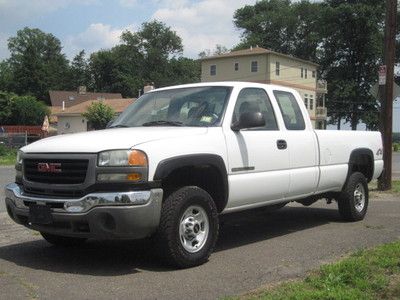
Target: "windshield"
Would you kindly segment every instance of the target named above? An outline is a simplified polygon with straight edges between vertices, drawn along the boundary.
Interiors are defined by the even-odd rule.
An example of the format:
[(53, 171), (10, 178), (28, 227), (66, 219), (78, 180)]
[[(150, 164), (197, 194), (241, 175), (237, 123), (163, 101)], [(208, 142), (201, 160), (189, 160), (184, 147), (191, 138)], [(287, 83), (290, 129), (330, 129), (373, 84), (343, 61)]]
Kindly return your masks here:
[(152, 92), (144, 95), (137, 100), (124, 111), (113, 123), (109, 128), (118, 127), (158, 126), (219, 126), (222, 120), (226, 105), (232, 88), (230, 87), (223, 87), (213, 86), (211, 87), (201, 87), (183, 88)]

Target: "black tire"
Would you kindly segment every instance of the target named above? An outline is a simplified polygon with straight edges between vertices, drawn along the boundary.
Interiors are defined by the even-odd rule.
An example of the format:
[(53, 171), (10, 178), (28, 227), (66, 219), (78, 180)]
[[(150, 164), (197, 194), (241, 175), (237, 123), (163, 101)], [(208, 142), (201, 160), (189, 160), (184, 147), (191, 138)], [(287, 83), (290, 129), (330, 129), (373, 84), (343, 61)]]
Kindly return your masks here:
[[(368, 208), (369, 197), (367, 180), (363, 174), (359, 172), (356, 172), (351, 174), (346, 183), (344, 188), (340, 194), (338, 198), (338, 206), (339, 212), (344, 221), (358, 221), (364, 219)], [(363, 200), (361, 200), (359, 192), (356, 196), (357, 190), (362, 191)], [(361, 205), (362, 201), (364, 203), (362, 207)]]
[[(154, 238), (159, 255), (169, 265), (180, 268), (188, 268), (203, 264), (207, 261), (214, 248), (218, 237), (219, 227), (218, 213), (215, 203), (209, 194), (201, 188), (194, 186), (188, 186), (179, 189), (168, 196), (163, 203), (159, 228), (157, 233)], [(180, 233), (181, 220), (186, 212), (193, 207), (200, 207), (208, 218), (208, 234), (198, 251), (193, 253), (184, 248)]]
[(78, 246), (84, 243), (87, 239), (83, 238), (70, 237), (60, 236), (52, 234), (41, 232), (40, 233), (45, 240), (51, 244), (57, 246), (63, 247), (67, 247)]

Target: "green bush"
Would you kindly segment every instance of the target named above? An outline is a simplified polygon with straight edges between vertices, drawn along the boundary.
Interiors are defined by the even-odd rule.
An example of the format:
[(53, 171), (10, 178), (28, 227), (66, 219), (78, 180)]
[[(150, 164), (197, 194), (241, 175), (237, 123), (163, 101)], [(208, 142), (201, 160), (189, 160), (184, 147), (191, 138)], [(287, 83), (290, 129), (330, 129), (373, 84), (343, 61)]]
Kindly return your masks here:
[(111, 121), (115, 114), (114, 110), (109, 106), (101, 102), (94, 102), (88, 107), (87, 112), (83, 113), (82, 116), (86, 118), (91, 126), (96, 130), (100, 129), (104, 129), (109, 122)]

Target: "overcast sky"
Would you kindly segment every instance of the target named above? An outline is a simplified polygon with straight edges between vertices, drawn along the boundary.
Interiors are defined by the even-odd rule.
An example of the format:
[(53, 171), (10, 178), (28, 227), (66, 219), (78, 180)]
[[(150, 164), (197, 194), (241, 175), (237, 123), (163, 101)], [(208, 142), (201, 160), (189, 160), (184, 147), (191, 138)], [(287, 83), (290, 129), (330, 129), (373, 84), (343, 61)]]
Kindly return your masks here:
[(144, 22), (156, 19), (164, 22), (179, 34), (183, 40), (184, 50), (184, 56), (196, 58), (199, 52), (205, 49), (213, 49), (217, 43), (229, 48), (239, 42), (240, 32), (233, 26), (233, 14), (235, 10), (247, 4), (253, 5), (257, 0), (132, 0), (115, 0), (111, 1), (103, 0), (0, 0), (0, 60), (8, 57), (7, 40), (10, 36), (15, 36), (17, 31), (23, 27), (38, 28), (45, 32), (54, 34), (62, 43), (64, 52), (70, 59), (82, 49), (89, 53), (104, 48), (109, 48), (118, 43), (121, 32), (128, 29), (134, 31)]

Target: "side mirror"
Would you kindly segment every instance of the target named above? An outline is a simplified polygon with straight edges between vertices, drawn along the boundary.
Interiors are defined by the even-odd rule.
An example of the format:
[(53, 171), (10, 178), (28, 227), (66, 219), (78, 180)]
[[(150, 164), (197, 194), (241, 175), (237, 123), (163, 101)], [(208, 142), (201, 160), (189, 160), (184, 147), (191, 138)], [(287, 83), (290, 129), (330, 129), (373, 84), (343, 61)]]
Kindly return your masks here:
[(116, 119), (115, 117), (113, 118), (107, 123), (106, 128), (106, 129), (110, 127)]
[(245, 112), (240, 115), (239, 120), (238, 122), (234, 123), (230, 128), (234, 131), (238, 131), (242, 129), (250, 128), (261, 127), (265, 126), (265, 121), (261, 112)]

